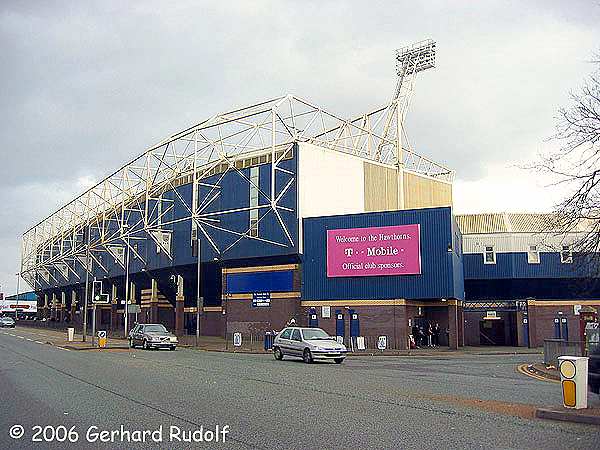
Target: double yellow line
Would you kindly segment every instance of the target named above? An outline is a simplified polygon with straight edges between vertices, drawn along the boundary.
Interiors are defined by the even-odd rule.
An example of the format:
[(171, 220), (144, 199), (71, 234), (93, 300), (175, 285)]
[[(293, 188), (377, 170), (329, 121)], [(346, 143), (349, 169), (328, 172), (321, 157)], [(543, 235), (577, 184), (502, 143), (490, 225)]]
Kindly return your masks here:
[(528, 364), (523, 364), (518, 366), (517, 367), (517, 372), (541, 381), (553, 382), (554, 383), (560, 383), (560, 381), (552, 379), (533, 373), (528, 370), (527, 371)]

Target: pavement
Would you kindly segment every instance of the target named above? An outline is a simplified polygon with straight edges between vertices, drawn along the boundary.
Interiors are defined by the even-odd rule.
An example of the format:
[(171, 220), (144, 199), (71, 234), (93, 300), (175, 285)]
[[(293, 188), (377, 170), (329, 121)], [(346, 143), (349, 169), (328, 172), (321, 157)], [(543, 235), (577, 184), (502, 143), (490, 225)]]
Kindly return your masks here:
[[(372, 357), (350, 358), (341, 365), (327, 363), (307, 365), (298, 360), (275, 361), (270, 355), (197, 351), (183, 348), (174, 352), (119, 349), (104, 351), (75, 351), (47, 343), (33, 335), (41, 330), (0, 329), (0, 385), (2, 389), (2, 407), (0, 411), (0, 448), (222, 448), (430, 448), (438, 450), (442, 448), (600, 449), (600, 434), (598, 426), (535, 419), (535, 409), (561, 404), (560, 385), (529, 377), (514, 370), (518, 365), (531, 364), (539, 360), (539, 355), (458, 355), (407, 357)], [(227, 429), (226, 442), (179, 442), (184, 430), (190, 438), (210, 438), (217, 426)], [(31, 442), (36, 426), (47, 427), (41, 442)], [(64, 432), (71, 431), (71, 442), (55, 442)], [(108, 442), (94, 441), (98, 430), (104, 430)], [(17, 440), (9, 436), (10, 430), (18, 432), (23, 425), (23, 435)], [(142, 436), (144, 430), (147, 442), (133, 442), (133, 438)], [(163, 442), (153, 442), (151, 433), (161, 438)]]
[[(353, 357), (360, 356), (449, 356), (466, 354), (467, 355), (515, 355), (520, 354), (543, 355), (543, 349), (539, 348), (532, 349), (524, 347), (470, 347), (466, 346), (457, 351), (451, 350), (446, 347), (423, 348), (410, 350), (386, 350), (382, 351), (369, 349), (348, 354)], [(225, 351), (241, 353), (268, 354), (272, 352), (264, 350), (262, 341), (250, 343), (246, 341), (242, 347), (235, 347), (224, 339), (220, 337), (206, 336), (201, 336), (197, 347), (194, 336), (185, 336), (180, 339), (180, 347), (194, 347), (201, 350), (214, 351)], [(87, 342), (82, 342), (82, 334), (75, 334), (72, 342), (67, 342), (67, 332), (62, 330), (50, 329), (20, 325), (18, 329), (44, 337), (47, 343), (75, 350), (86, 350), (97, 349), (92, 346), (91, 337), (87, 335)], [(127, 341), (123, 338), (108, 337), (107, 342), (107, 348), (128, 348)]]

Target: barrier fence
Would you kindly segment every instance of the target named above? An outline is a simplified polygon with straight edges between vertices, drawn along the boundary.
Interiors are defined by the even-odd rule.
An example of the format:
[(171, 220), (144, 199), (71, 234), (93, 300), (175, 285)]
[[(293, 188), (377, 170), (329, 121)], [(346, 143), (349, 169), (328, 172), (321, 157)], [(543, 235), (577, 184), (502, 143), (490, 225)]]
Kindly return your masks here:
[(551, 365), (558, 368), (558, 356), (585, 356), (585, 342), (581, 341), (568, 341), (560, 339), (546, 339), (544, 342), (544, 363), (547, 365)]

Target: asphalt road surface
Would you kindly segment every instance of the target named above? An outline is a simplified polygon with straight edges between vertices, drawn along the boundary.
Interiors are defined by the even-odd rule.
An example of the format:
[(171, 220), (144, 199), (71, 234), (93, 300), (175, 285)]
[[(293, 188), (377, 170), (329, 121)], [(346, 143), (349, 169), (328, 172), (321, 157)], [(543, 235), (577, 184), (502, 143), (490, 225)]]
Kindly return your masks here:
[[(537, 356), (351, 357), (342, 365), (324, 363), (309, 365), (290, 359), (279, 362), (267, 355), (233, 354), (180, 349), (174, 352), (133, 350), (91, 351), (70, 351), (44, 344), (36, 336), (37, 330), (0, 329), (0, 448), (233, 448), (328, 448), (429, 448), (433, 449), (460, 448), (510, 449), (600, 448), (600, 427), (533, 419), (528, 416), (535, 405), (558, 405), (561, 401), (559, 384), (528, 378), (514, 370), (517, 364), (536, 361)], [(10, 438), (10, 431), (19, 436), (21, 430), (14, 425), (22, 425), (24, 434), (18, 439)], [(146, 443), (133, 442), (146, 429)], [(185, 437), (205, 441), (192, 443), (177, 441)], [(101, 430), (106, 430), (103, 443), (99, 441)]]

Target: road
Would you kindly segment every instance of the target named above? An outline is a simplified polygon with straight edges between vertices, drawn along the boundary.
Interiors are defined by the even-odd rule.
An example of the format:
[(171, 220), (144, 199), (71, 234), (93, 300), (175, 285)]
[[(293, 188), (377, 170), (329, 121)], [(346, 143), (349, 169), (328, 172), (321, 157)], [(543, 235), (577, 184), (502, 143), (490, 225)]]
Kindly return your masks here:
[[(0, 411), (0, 448), (286, 448), (430, 448), (438, 450), (448, 448), (571, 448), (600, 449), (600, 430), (593, 426), (531, 419), (530, 415), (534, 405), (558, 405), (561, 400), (558, 384), (529, 378), (515, 371), (517, 364), (535, 361), (536, 355), (497, 356), (395, 357), (353, 357), (340, 366), (328, 363), (308, 365), (292, 360), (276, 361), (268, 355), (236, 354), (179, 349), (175, 352), (132, 350), (90, 351), (70, 351), (41, 343), (40, 330), (0, 329), (0, 377), (2, 407)], [(77, 442), (32, 442), (32, 426), (71, 427), (78, 435)], [(217, 425), (228, 428), (224, 443), (208, 442), (189, 443), (173, 441), (169, 433), (172, 426), (188, 432), (199, 430), (208, 438)], [(119, 434), (121, 425), (127, 431), (160, 430), (161, 443), (153, 442), (149, 435), (145, 443), (121, 442), (128, 436)], [(117, 430), (110, 443), (93, 442), (96, 430)], [(18, 440), (9, 438), (9, 429), (16, 424), (24, 426), (25, 434)], [(52, 428), (47, 428), (48, 439), (52, 438)]]

